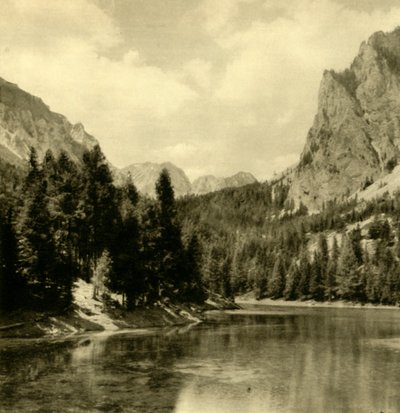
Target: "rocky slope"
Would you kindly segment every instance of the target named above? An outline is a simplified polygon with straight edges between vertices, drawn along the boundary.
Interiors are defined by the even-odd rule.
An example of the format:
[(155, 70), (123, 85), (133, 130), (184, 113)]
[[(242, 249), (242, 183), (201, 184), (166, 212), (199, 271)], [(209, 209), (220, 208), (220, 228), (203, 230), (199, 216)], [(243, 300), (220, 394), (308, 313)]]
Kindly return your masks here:
[(362, 43), (358, 54), (349, 68), (343, 72), (325, 71), (320, 87), (318, 102), (318, 110), (311, 128), (308, 134), (306, 144), (301, 156), (299, 165), (290, 178), (292, 182), (290, 194), (296, 201), (301, 201), (312, 209), (320, 208), (323, 201), (336, 199), (341, 200), (378, 178), (390, 173), (399, 160), (400, 150), (400, 28), (390, 33), (380, 32), (373, 34), (367, 42)]
[(83, 151), (91, 148), (98, 143), (94, 137), (86, 133), (82, 124), (72, 124), (62, 115), (53, 112), (44, 104), (42, 100), (22, 90), (18, 86), (0, 78), (0, 157), (13, 164), (23, 164), (24, 160), (28, 159), (31, 146), (37, 150), (39, 159), (43, 157), (46, 151), (50, 148), (56, 155), (62, 150), (67, 152), (73, 160), (80, 162)]
[(125, 174), (130, 173), (133, 181), (139, 192), (151, 196), (155, 196), (155, 184), (161, 172), (164, 168), (167, 169), (170, 175), (172, 184), (174, 188), (176, 196), (182, 196), (191, 192), (191, 184), (188, 178), (182, 169), (179, 168), (169, 162), (159, 164), (147, 162), (145, 163), (139, 163), (130, 165), (122, 169), (120, 173)]
[[(212, 175), (203, 176), (198, 178), (191, 184), (187, 176), (184, 171), (168, 161), (160, 164), (147, 162), (141, 163), (133, 164), (120, 170), (120, 175), (125, 176), (130, 173), (133, 181), (139, 191), (144, 194), (151, 196), (155, 196), (155, 184), (163, 168), (167, 169), (171, 177), (171, 181), (175, 191), (176, 196), (183, 196), (189, 194), (203, 194), (219, 190), (228, 187), (238, 187), (257, 182), (252, 174), (244, 172), (240, 172), (228, 178), (218, 178)], [(118, 178), (122, 181), (122, 177)]]
[(257, 181), (254, 176), (250, 173), (244, 172), (240, 172), (230, 177), (224, 178), (218, 178), (212, 175), (203, 176), (198, 178), (193, 182), (192, 187), (192, 193), (197, 194), (203, 194), (219, 190), (224, 188), (231, 187), (238, 187), (253, 183)]

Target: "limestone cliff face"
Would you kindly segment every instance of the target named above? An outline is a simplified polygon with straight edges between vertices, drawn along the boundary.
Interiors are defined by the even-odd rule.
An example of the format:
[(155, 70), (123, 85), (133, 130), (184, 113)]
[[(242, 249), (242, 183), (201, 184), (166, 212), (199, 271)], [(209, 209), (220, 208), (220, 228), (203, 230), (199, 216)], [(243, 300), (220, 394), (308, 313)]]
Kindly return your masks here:
[(21, 163), (28, 158), (32, 146), (37, 150), (39, 159), (42, 159), (46, 151), (50, 148), (56, 155), (64, 149), (74, 161), (80, 162), (84, 150), (90, 149), (98, 143), (95, 138), (85, 132), (81, 124), (72, 125), (64, 116), (53, 112), (44, 104), (42, 100), (27, 93), (14, 84), (8, 82), (0, 78), (0, 156), (9, 162), (16, 164)]
[(170, 173), (171, 181), (176, 196), (182, 196), (191, 192), (191, 184), (188, 178), (182, 169), (179, 168), (169, 162), (162, 163), (160, 164), (147, 162), (145, 163), (141, 163), (133, 164), (122, 169), (121, 174), (125, 175), (130, 172), (133, 182), (140, 193), (155, 197), (155, 184), (161, 172), (165, 168)]
[(136, 163), (119, 170), (120, 177), (120, 181), (123, 182), (123, 177), (130, 173), (133, 181), (139, 192), (154, 197), (155, 195), (155, 184), (163, 168), (168, 170), (171, 178), (171, 182), (177, 197), (189, 194), (195, 194), (200, 195), (230, 187), (238, 187), (257, 182), (252, 174), (245, 172), (240, 172), (228, 178), (218, 178), (212, 175), (203, 176), (198, 178), (191, 184), (187, 176), (184, 171), (168, 161), (160, 164), (156, 163), (147, 162), (145, 163)]
[(195, 194), (203, 194), (219, 190), (230, 187), (238, 187), (253, 183), (258, 181), (254, 177), (251, 173), (245, 172), (240, 172), (230, 177), (224, 178), (218, 178), (212, 175), (208, 175), (200, 177), (195, 180), (192, 185), (192, 192)]
[(372, 181), (390, 172), (400, 159), (400, 28), (389, 34), (377, 32), (366, 42), (361, 45), (358, 55), (353, 62), (350, 68), (341, 73), (325, 71), (320, 87), (318, 102), (318, 111), (308, 135), (297, 169), (291, 177), (292, 182), (290, 194), (295, 200), (300, 200), (312, 209), (321, 207), (322, 202), (335, 199), (340, 200), (359, 189), (368, 181)]

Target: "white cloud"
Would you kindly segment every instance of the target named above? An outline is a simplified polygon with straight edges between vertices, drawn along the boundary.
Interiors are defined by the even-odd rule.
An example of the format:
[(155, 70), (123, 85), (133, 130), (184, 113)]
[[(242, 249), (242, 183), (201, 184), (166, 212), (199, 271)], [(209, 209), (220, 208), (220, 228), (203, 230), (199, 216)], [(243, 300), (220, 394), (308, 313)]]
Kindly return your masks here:
[[(315, 96), (318, 83), (314, 79), (320, 79), (323, 70), (327, 68), (343, 69), (349, 65), (356, 54), (360, 43), (375, 31), (383, 29), (390, 30), (400, 23), (400, 8), (393, 8), (390, 12), (376, 11), (369, 14), (347, 9), (329, 0), (314, 1), (310, 0), (284, 2), (286, 13), (270, 23), (259, 21), (254, 22), (248, 30), (220, 36), (215, 39), (221, 46), (229, 50), (232, 58), (226, 68), (225, 77), (215, 95), (221, 99), (245, 102), (264, 101), (268, 99), (272, 102), (281, 101), (290, 104), (299, 99), (303, 104), (305, 98), (310, 99)], [(271, 0), (265, 4), (271, 8)]]
[[(171, 115), (187, 102), (197, 97), (196, 93), (179, 81), (172, 75), (157, 67), (146, 65), (136, 50), (130, 50), (119, 60), (106, 57), (103, 52), (122, 42), (118, 29), (112, 19), (89, 1), (77, 0), (70, 2), (55, 0), (50, 2), (43, 0), (17, 0), (13, 1), (5, 0), (2, 4), (2, 17), (0, 21), (0, 58), (1, 76), (10, 81), (17, 83), (24, 89), (41, 97), (53, 109), (66, 115), (73, 121), (83, 121), (88, 130), (99, 138), (107, 152), (115, 156), (121, 149), (115, 140), (125, 141), (134, 136), (138, 123), (153, 122)], [(135, 143), (131, 141), (133, 148)]]
[[(72, 121), (82, 121), (88, 131), (99, 139), (107, 156), (118, 166), (145, 161), (173, 161), (194, 177), (200, 174), (231, 175), (239, 170), (248, 170), (263, 179), (297, 161), (315, 112), (318, 86), (324, 69), (342, 69), (348, 66), (356, 54), (360, 43), (377, 30), (389, 31), (400, 23), (400, 7), (366, 12), (347, 8), (331, 0), (286, 0), (280, 3), (273, 0), (205, 0), (190, 7), (186, 0), (182, 20), (171, 26), (173, 20), (146, 14), (146, 2), (137, 0), (133, 9), (141, 19), (148, 19), (140, 27), (150, 28), (142, 31), (129, 25), (129, 15), (118, 21), (117, 12), (124, 3), (115, 2), (108, 15), (95, 4), (108, 4), (106, 0), (2, 0), (0, 26), (0, 76), (41, 97), (51, 108), (64, 114)], [(163, 31), (177, 34), (172, 42), (159, 48), (157, 38)], [(188, 39), (193, 40), (193, 50), (189, 50)]]
[(239, 8), (240, 4), (251, 3), (255, 2), (257, 0), (204, 0), (201, 4), (199, 8), (200, 15), (202, 15), (204, 19), (204, 25), (207, 32), (211, 34), (216, 35), (223, 33), (232, 29), (232, 20), (236, 18), (239, 12)]
[(189, 78), (189, 81), (193, 81), (196, 85), (202, 89), (209, 89), (211, 81), (211, 71), (212, 67), (211, 63), (198, 58), (190, 60), (183, 68), (183, 72), (185, 76)]
[(278, 173), (286, 169), (287, 168), (294, 166), (299, 160), (299, 154), (295, 153), (288, 153), (290, 154), (281, 155), (274, 158), (270, 161), (269, 166), (269, 172), (273, 171)]

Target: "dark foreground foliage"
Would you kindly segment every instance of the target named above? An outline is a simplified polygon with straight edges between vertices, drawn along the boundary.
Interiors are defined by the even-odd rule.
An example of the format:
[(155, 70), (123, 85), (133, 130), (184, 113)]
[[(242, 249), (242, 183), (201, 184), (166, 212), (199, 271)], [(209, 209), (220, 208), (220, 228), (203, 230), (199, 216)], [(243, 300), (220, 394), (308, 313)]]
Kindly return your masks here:
[(66, 153), (60, 153), (56, 158), (50, 151), (46, 153), (42, 163), (38, 162), (36, 152), (32, 149), (26, 176), (16, 174), (6, 179), (8, 185), (3, 188), (0, 215), (0, 304), (3, 311), (27, 308), (38, 310), (64, 311), (71, 307), (73, 282), (79, 277), (93, 281), (96, 294), (102, 294), (105, 290), (122, 294), (128, 310), (167, 297), (176, 301), (204, 301), (205, 296), (200, 277), (198, 260), (200, 255), (198, 243), (194, 234), (184, 240), (176, 214), (174, 194), (168, 172), (163, 171), (157, 183), (157, 200), (140, 199), (130, 178), (120, 187), (115, 187), (108, 164), (99, 147), (95, 146), (92, 150), (85, 153), (81, 165), (77, 165), (70, 160)]

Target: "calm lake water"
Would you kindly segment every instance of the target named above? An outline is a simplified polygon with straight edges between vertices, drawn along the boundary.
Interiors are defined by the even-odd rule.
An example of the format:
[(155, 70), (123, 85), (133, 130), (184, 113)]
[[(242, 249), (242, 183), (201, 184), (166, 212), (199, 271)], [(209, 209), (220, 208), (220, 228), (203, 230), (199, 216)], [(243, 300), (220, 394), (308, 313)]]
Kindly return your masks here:
[(178, 413), (287, 412), (325, 413), (330, 412), (400, 412), (400, 310), (277, 308), (254, 306), (245, 311), (209, 313), (209, 322), (186, 328), (109, 335), (98, 334), (61, 341), (30, 341), (0, 340), (0, 412), (174, 412)]

